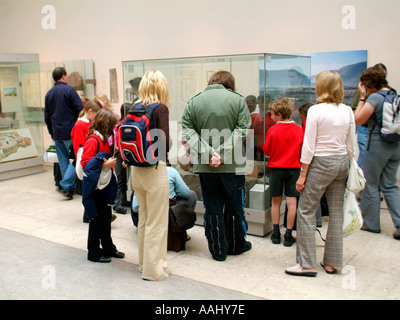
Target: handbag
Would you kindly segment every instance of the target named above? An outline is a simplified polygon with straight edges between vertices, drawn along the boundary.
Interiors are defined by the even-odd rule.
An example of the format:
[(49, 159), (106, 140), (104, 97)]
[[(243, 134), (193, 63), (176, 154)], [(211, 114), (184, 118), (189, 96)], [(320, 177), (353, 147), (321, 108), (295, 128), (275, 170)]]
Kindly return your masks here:
[(360, 208), (359, 208), (357, 200), (355, 195), (353, 192), (346, 190), (344, 195), (343, 212), (344, 210), (343, 223), (343, 234), (345, 238), (354, 232), (360, 230), (363, 224), (363, 220)]
[(349, 107), (350, 117), (350, 133), (352, 148), (352, 157), (350, 157), (350, 165), (348, 177), (346, 184), (346, 189), (352, 192), (356, 193), (362, 191), (365, 187), (366, 179), (365, 179), (363, 171), (359, 166), (356, 160), (354, 143), (355, 139), (355, 126), (352, 114), (351, 115), (352, 111)]
[(169, 226), (173, 232), (181, 232), (191, 228), (194, 226), (196, 219), (196, 214), (193, 208), (185, 203), (178, 203), (173, 205), (169, 209)]

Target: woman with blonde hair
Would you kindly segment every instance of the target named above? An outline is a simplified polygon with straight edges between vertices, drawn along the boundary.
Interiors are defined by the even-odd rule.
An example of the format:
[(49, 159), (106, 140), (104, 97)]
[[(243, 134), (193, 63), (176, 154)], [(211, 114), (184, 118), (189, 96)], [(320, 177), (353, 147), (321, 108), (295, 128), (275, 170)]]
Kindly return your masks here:
[(113, 111), (113, 108), (107, 96), (108, 95), (103, 94), (99, 94), (94, 97), (94, 100), (98, 101), (102, 106), (102, 107)]
[(343, 104), (344, 89), (340, 75), (334, 71), (324, 71), (317, 76), (316, 89), (318, 104), (311, 106), (307, 115), (307, 123), (302, 150), (300, 176), (296, 183), (296, 189), (301, 193), (297, 213), (297, 249), (296, 258), (298, 265), (286, 268), (285, 272), (290, 275), (309, 276), (317, 276), (315, 235), (316, 213), (322, 195), (326, 193), (329, 210), (329, 222), (323, 260), (320, 264), (327, 273), (331, 274), (343, 266), (343, 203), (346, 183), (349, 167), (349, 157), (352, 153), (351, 144), (351, 138), (349, 133), (350, 119), (354, 120), (354, 116), (350, 107)]
[(142, 272), (142, 278), (146, 280), (161, 280), (167, 278), (169, 274), (167, 267), (167, 247), (168, 225), (169, 199), (169, 188), (167, 170), (167, 153), (169, 150), (169, 112), (168, 107), (170, 103), (169, 91), (166, 80), (162, 73), (156, 70), (150, 70), (145, 73), (140, 83), (139, 90), (139, 99), (131, 109), (142, 107), (146, 108), (155, 103), (160, 104), (154, 109), (153, 113), (157, 130), (158, 160), (158, 164), (148, 167), (142, 167), (132, 166), (131, 175), (134, 190), (138, 200), (140, 209), (139, 213), (138, 234), (139, 256), (139, 271)]

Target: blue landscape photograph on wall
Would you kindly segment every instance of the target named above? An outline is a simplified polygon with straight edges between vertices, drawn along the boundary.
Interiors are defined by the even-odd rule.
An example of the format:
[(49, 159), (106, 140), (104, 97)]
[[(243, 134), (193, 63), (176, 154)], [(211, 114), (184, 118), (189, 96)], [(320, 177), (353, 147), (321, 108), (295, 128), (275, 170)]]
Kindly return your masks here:
[(302, 55), (311, 57), (311, 101), (316, 102), (315, 89), (314, 91), (315, 86), (316, 76), (321, 72), (327, 70), (333, 70), (338, 72), (341, 76), (345, 90), (344, 103), (351, 106), (353, 102), (354, 95), (358, 87), (359, 79), (360, 74), (367, 68), (367, 50), (356, 50), (352, 51), (340, 51), (324, 52), (302, 53), (298, 53), (295, 55)]

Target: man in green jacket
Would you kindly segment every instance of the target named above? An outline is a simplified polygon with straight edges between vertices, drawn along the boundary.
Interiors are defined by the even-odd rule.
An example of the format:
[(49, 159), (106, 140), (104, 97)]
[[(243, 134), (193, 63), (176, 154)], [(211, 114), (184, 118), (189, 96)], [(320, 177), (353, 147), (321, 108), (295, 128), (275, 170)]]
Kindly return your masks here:
[(210, 252), (215, 260), (222, 261), (226, 259), (227, 254), (236, 255), (251, 249), (251, 243), (245, 240), (248, 226), (245, 217), (244, 207), (245, 189), (245, 179), (244, 170), (246, 163), (246, 152), (243, 143), (251, 126), (251, 118), (244, 97), (235, 92), (235, 79), (231, 73), (224, 71), (219, 71), (212, 75), (205, 90), (191, 99), (188, 103), (182, 116), (183, 140), (185, 147), (195, 158), (193, 172), (199, 174), (202, 192), (203, 203), (205, 207), (204, 224)]

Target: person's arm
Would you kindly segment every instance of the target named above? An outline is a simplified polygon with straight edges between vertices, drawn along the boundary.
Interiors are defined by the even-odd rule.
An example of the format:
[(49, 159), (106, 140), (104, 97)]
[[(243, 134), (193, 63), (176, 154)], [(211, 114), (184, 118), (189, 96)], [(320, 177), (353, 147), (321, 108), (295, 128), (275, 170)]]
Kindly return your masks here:
[(190, 190), (178, 172), (174, 170), (174, 176), (173, 174), (174, 184), (174, 189), (176, 194), (180, 197), (186, 199), (189, 197)]
[(197, 133), (191, 112), (192, 104), (190, 100), (184, 111), (182, 118), (182, 140), (185, 144), (185, 149), (192, 155), (196, 157), (205, 154), (207, 159), (202, 159), (202, 161), (208, 161), (210, 155), (216, 151)]
[(96, 155), (99, 149), (98, 142), (96, 138), (90, 138), (85, 143), (81, 158), (81, 165), (83, 169), (84, 169), (87, 163), (88, 162)]
[(272, 146), (271, 131), (268, 131), (267, 134), (263, 148), (263, 151), (266, 156), (270, 156), (272, 152)]
[(158, 129), (162, 130), (164, 132), (165, 136), (165, 148), (166, 152), (168, 152), (170, 147), (169, 142), (169, 110), (166, 106), (162, 105), (160, 105), (160, 106), (156, 108), (154, 112)]
[(226, 155), (229, 159), (233, 159), (234, 154), (233, 153), (235, 148), (242, 148), (243, 142), (246, 137), (251, 126), (251, 117), (246, 103), (244, 99), (240, 99), (240, 105), (237, 123), (230, 137), (225, 140), (219, 147), (216, 151), (221, 157), (221, 163), (224, 163), (224, 158)]
[(44, 117), (44, 118), (48, 131), (52, 139), (53, 139), (53, 133), (51, 120), (50, 107), (50, 98), (47, 93), (45, 100)]
[(367, 122), (370, 117), (371, 117), (375, 110), (375, 108), (371, 103), (367, 102), (366, 101), (366, 90), (364, 86), (360, 83), (359, 82), (359, 86), (360, 98), (357, 107), (354, 113), (355, 119), (355, 124), (357, 125), (361, 125)]
[(70, 91), (69, 95), (70, 101), (72, 105), (73, 109), (78, 117), (80, 111), (84, 109), (84, 106), (82, 100), (74, 88), (71, 88)]
[(307, 124), (304, 135), (303, 142), (301, 157), (301, 162), (305, 164), (310, 164), (314, 155), (317, 136), (317, 124), (316, 115), (312, 112), (309, 111), (308, 114), (307, 120)]
[(87, 130), (85, 126), (80, 123), (79, 124), (80, 120), (78, 120), (78, 121), (75, 125), (71, 133), (71, 137), (75, 154), (75, 157), (80, 148), (84, 146), (87, 138)]
[(301, 163), (300, 174), (298, 179), (296, 183), (296, 190), (301, 193), (305, 186), (307, 174), (309, 166), (309, 164), (307, 164)]

